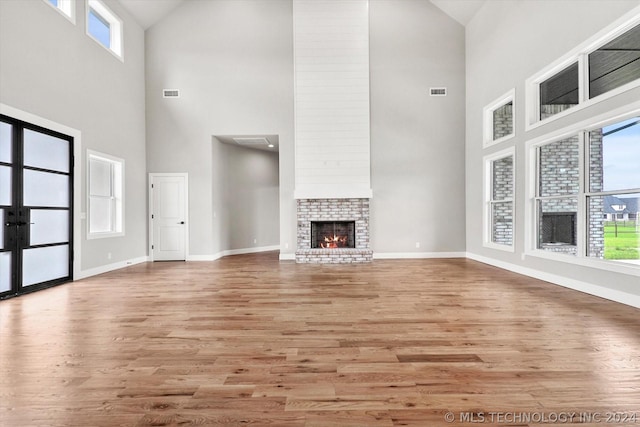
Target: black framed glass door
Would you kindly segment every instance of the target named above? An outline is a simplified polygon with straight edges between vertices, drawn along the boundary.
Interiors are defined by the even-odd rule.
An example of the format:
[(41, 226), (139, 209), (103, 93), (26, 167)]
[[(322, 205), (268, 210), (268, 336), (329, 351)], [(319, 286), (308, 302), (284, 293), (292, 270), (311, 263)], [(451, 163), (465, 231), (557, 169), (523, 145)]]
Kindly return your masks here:
[(2, 221), (0, 230), (0, 299), (42, 289), (72, 280), (73, 250), (73, 138), (38, 126), (0, 115), (0, 217)]

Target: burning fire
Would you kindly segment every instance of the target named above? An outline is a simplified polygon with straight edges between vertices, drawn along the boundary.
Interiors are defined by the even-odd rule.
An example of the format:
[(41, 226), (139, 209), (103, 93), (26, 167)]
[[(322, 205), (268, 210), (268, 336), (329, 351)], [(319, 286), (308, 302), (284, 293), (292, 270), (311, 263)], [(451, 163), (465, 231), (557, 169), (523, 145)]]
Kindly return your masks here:
[(342, 246), (346, 245), (347, 237), (348, 236), (338, 236), (334, 234), (333, 236), (325, 236), (324, 239), (324, 243), (320, 243), (321, 248), (338, 248)]

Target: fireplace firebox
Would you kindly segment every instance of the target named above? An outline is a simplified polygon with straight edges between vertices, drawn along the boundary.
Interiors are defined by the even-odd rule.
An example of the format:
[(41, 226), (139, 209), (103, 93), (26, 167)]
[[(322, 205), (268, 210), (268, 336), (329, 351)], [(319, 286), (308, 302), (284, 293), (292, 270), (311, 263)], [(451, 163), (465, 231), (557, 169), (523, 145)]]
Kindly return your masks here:
[(355, 221), (311, 221), (311, 248), (331, 249), (346, 248), (355, 248)]
[(576, 245), (576, 212), (558, 212), (556, 213), (542, 213), (541, 243)]

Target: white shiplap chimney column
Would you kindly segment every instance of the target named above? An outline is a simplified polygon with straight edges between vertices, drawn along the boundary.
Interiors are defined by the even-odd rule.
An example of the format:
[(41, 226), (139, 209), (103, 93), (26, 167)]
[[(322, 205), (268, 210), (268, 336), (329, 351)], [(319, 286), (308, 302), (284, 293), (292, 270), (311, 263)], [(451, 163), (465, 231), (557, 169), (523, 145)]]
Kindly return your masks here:
[(300, 199), (343, 198), (370, 198), (372, 194), (370, 179), (369, 53), (369, 25), (368, 0), (293, 0), (294, 30), (295, 100), (295, 198)]

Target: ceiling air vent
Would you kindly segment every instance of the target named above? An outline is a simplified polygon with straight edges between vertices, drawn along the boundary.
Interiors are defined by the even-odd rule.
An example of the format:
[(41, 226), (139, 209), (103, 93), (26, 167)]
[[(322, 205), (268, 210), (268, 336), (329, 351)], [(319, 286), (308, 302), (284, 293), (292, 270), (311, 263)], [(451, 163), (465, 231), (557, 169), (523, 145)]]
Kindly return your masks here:
[(447, 96), (447, 89), (446, 87), (443, 87), (439, 88), (430, 88), (430, 96)]
[(268, 145), (269, 141), (264, 137), (234, 137), (233, 139), (237, 144), (242, 145), (256, 146), (257, 145)]
[(164, 89), (163, 92), (163, 98), (179, 98), (180, 96), (180, 91), (177, 89)]

